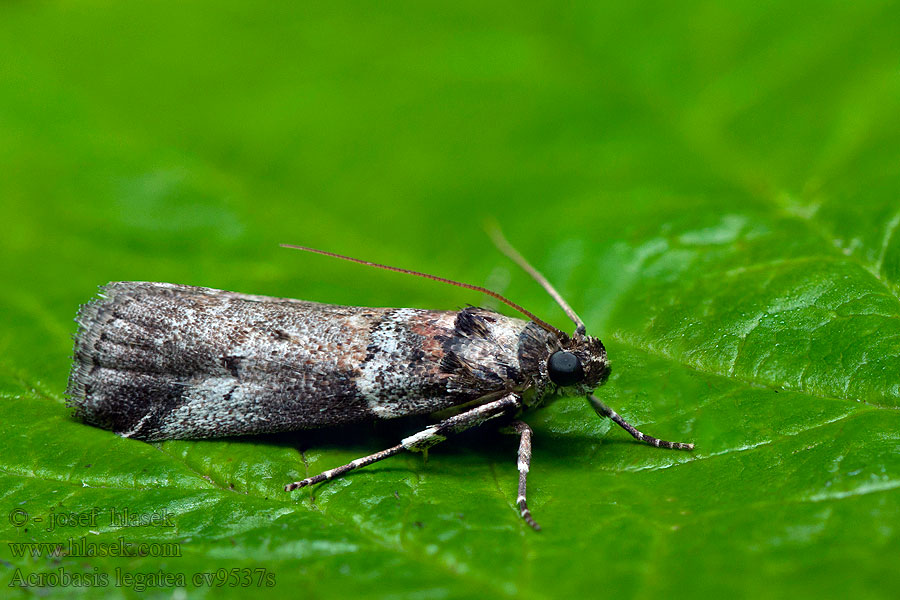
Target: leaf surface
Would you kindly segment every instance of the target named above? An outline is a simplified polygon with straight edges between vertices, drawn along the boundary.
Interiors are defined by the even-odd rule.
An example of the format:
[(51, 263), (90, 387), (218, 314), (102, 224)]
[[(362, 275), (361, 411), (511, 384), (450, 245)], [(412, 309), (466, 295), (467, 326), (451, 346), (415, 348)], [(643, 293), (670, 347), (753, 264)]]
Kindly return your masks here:
[[(900, 87), (897, 9), (888, 3), (690, 3), (639, 8), (598, 5), (352, 4), (339, 7), (164, 4), (108, 6), (10, 3), (0, 7), (0, 224), (0, 277), (6, 283), (0, 301), (0, 507), (4, 582), (52, 595), (129, 597), (142, 586), (160, 598), (183, 586), (191, 597), (244, 595), (249, 591), (314, 598), (833, 597), (888, 598), (900, 587), (900, 222)], [(315, 488), (285, 494), (283, 485), (392, 445), (422, 422), (213, 441), (142, 443), (74, 422), (63, 402), (76, 308), (109, 280), (168, 281), (341, 304), (451, 309), (487, 301), (462, 290), (278, 249), (280, 241), (304, 244), (491, 287), (559, 326), (570, 327), (553, 301), (493, 249), (480, 227), (487, 216), (498, 217), (510, 239), (559, 289), (607, 348), (614, 371), (597, 395), (647, 434), (697, 444), (692, 454), (640, 446), (578, 398), (563, 398), (524, 417), (536, 429), (528, 501), (544, 532), (533, 533), (516, 513), (516, 439), (489, 431), (470, 432), (420, 455), (401, 455)], [(138, 544), (147, 556), (96, 556), (96, 549)], [(24, 543), (61, 544), (62, 557), (35, 557)]]

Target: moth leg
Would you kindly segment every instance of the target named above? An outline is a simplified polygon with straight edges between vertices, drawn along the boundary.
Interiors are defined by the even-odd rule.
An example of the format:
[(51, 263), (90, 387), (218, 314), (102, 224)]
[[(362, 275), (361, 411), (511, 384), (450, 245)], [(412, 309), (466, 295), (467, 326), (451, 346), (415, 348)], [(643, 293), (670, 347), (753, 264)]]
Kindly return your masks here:
[(532, 451), (532, 428), (522, 421), (515, 420), (507, 427), (500, 430), (504, 433), (518, 434), (520, 438), (517, 461), (519, 473), (518, 493), (516, 503), (521, 515), (525, 522), (537, 531), (541, 530), (541, 526), (534, 521), (527, 506), (526, 495), (526, 481), (530, 466)]
[(357, 459), (339, 467), (324, 472), (316, 476), (286, 485), (284, 491), (290, 491), (339, 477), (354, 469), (374, 463), (394, 455), (404, 450), (422, 451), (446, 439), (447, 436), (480, 425), (486, 421), (509, 413), (521, 407), (521, 399), (513, 393), (496, 400), (489, 402), (448, 418), (417, 433), (402, 440), (400, 444), (382, 451)]
[(349, 463), (333, 469), (328, 470), (316, 476), (299, 481), (291, 483), (285, 486), (285, 491), (290, 491), (342, 476), (351, 470), (374, 463), (394, 455), (404, 450), (404, 446), (401, 444), (364, 457), (354, 460)]
[(636, 440), (658, 447), (669, 449), (691, 450), (695, 447), (693, 443), (670, 442), (663, 440), (644, 434), (628, 423), (612, 409), (592, 395), (588, 395), (588, 399), (596, 413), (602, 417), (608, 417), (632, 435)]

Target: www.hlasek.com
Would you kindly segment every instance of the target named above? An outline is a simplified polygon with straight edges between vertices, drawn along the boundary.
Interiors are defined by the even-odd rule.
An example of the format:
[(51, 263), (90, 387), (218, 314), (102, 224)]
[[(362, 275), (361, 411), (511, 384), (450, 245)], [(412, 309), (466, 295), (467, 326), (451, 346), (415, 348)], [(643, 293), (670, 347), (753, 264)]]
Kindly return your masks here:
[(60, 567), (51, 571), (24, 572), (19, 568), (15, 568), (9, 587), (34, 588), (61, 587), (108, 587), (112, 586), (126, 588), (139, 592), (154, 588), (221, 587), (241, 588), (262, 587), (274, 587), (276, 583), (274, 573), (264, 568), (223, 568), (208, 572), (185, 573), (160, 570), (153, 572), (142, 572), (124, 571), (120, 568), (116, 568), (113, 573), (102, 572), (96, 567), (90, 572), (73, 571)]
[(61, 542), (7, 542), (12, 557), (19, 558), (25, 557), (38, 558), (81, 557), (182, 557), (181, 546), (179, 542), (131, 542), (121, 536), (112, 541), (96, 541), (85, 538), (70, 538)]

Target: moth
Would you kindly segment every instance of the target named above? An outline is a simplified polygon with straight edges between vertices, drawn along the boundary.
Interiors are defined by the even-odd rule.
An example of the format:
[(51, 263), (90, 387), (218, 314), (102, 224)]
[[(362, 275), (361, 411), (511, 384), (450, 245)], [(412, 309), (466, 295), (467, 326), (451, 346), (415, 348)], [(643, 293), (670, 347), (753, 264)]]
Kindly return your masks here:
[(600, 339), (587, 335), (585, 324), (541, 273), (535, 269), (496, 231), (496, 245), (543, 286), (576, 325), (572, 336), (550, 325), (517, 304), (486, 288), (301, 246), (286, 246), (476, 290), (501, 301), (525, 316), (526, 320), (471, 306), (457, 311), (341, 306), (166, 283), (112, 282), (102, 287), (98, 296), (80, 309), (67, 398), (77, 418), (129, 438), (151, 441), (207, 438), (315, 428), (441, 412), (443, 419), (391, 447), (284, 487), (288, 491), (323, 482), (404, 451), (424, 451), (456, 433), (487, 423), (519, 436), (517, 510), (528, 525), (539, 530), (526, 504), (526, 480), (530, 465), (533, 430), (518, 416), (559, 394), (584, 396), (600, 417), (608, 417), (640, 441), (661, 448), (691, 450), (694, 444), (663, 441), (638, 431), (592, 393), (611, 373), (606, 351)]

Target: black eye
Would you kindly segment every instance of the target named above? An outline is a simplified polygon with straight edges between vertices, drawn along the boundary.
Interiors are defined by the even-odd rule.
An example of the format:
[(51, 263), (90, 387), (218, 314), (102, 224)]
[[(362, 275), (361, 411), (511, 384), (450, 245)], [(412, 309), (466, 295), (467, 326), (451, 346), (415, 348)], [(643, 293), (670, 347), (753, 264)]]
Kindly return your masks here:
[(584, 372), (580, 361), (577, 356), (572, 353), (560, 350), (551, 355), (548, 361), (549, 376), (552, 382), (563, 387), (569, 386), (584, 380)]

